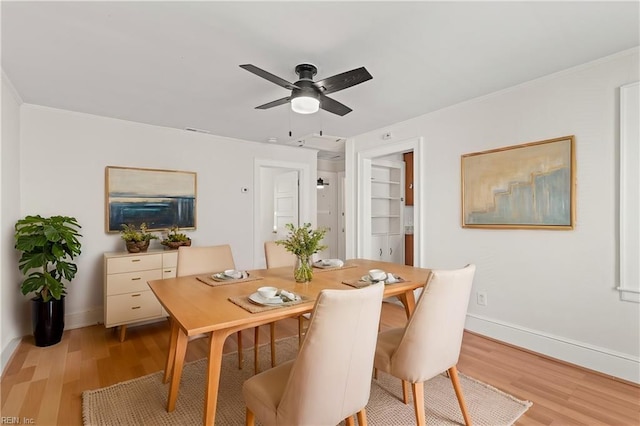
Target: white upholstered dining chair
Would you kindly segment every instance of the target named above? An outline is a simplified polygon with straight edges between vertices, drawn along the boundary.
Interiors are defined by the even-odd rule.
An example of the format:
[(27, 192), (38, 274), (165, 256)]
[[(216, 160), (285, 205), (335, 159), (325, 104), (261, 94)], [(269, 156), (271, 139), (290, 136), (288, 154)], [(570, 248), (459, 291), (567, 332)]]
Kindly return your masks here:
[(335, 425), (346, 419), (348, 424), (353, 424), (353, 415), (357, 414), (359, 425), (366, 425), (366, 414), (365, 407), (369, 400), (371, 384), (371, 374), (384, 286), (380, 284), (353, 290), (322, 290), (316, 301), (306, 337), (296, 358), (249, 378), (243, 385), (243, 395), (246, 405), (246, 426), (254, 425), (256, 417), (262, 424), (269, 426), (286, 425)]
[[(288, 251), (281, 245), (276, 244), (275, 241), (266, 241), (264, 245), (265, 256), (267, 268), (285, 267), (289, 266), (293, 269), (296, 262), (296, 256), (292, 253)], [(305, 322), (309, 320), (311, 314), (304, 314), (298, 317), (298, 329), (299, 347), (301, 346), (305, 327)], [(272, 361), (274, 357), (273, 352), (273, 339), (272, 342)]]
[[(218, 245), (216, 246), (182, 246), (178, 248), (178, 256), (176, 274), (179, 277), (183, 276), (218, 272), (230, 269), (235, 269), (235, 264), (230, 245)], [(241, 369), (243, 365), (242, 342), (242, 334), (240, 330), (237, 332), (238, 348), (238, 356), (239, 368)], [(194, 339), (206, 337), (206, 333), (192, 337)]]
[[(264, 243), (264, 249), (267, 269), (288, 266), (294, 267), (296, 259), (294, 255), (286, 250), (283, 246), (277, 244), (273, 241), (268, 241)], [(275, 367), (276, 363), (275, 342), (275, 322), (269, 323), (270, 331), (271, 366)], [(258, 353), (259, 347), (259, 327), (255, 327), (254, 338), (254, 370), (257, 375), (259, 371)]]
[(383, 371), (403, 380), (403, 397), (405, 404), (408, 403), (407, 382), (412, 386), (417, 425), (425, 425), (424, 382), (445, 371), (449, 373), (465, 423), (471, 425), (459, 380), (456, 366), (459, 357), (468, 305), (476, 265), (468, 265), (464, 268), (456, 270), (433, 270), (426, 283), (414, 310), (405, 327), (388, 330), (379, 333), (375, 354), (374, 367), (377, 371)]

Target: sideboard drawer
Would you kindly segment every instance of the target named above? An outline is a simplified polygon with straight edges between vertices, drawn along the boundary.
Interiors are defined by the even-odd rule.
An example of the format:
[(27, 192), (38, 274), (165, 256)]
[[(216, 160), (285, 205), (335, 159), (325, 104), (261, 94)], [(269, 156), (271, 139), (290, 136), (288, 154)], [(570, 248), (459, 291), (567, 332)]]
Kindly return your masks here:
[(163, 266), (162, 252), (157, 254), (147, 255), (135, 255), (119, 257), (115, 257), (107, 259), (107, 270), (109, 274), (148, 270), (157, 269), (161, 269)]
[(171, 267), (173, 268), (163, 268), (162, 271), (162, 279), (173, 278), (177, 277), (176, 276), (176, 267)]
[(178, 255), (177, 250), (170, 250), (172, 251), (167, 251), (162, 254), (163, 258), (163, 267), (167, 268), (170, 267), (174, 267), (174, 269), (177, 265), (177, 259)]
[(149, 318), (155, 318), (162, 315), (162, 308), (152, 291), (146, 291), (108, 296), (105, 326), (109, 327), (114, 325), (142, 320)]
[(107, 296), (125, 293), (129, 293), (139, 291), (146, 291), (150, 290), (147, 282), (151, 280), (163, 279), (163, 274), (161, 269), (152, 270), (112, 274), (107, 275)]

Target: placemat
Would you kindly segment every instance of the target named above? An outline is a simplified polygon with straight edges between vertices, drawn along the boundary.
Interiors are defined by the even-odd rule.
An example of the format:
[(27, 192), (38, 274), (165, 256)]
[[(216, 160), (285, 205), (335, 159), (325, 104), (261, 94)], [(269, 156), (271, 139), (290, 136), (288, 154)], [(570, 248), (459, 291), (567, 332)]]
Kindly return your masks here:
[(248, 296), (232, 296), (228, 300), (251, 313), (257, 313), (279, 308), (287, 306), (290, 306), (306, 302), (311, 300), (308, 296), (299, 296), (302, 298), (299, 300), (288, 302), (284, 302), (283, 304), (270, 306), (257, 305), (249, 300)]
[(261, 280), (264, 278), (260, 276), (250, 276), (246, 278), (240, 279), (233, 279), (221, 281), (217, 281), (211, 277), (212, 273), (208, 275), (204, 275), (195, 277), (200, 281), (211, 286), (216, 286), (253, 281), (257, 280)]
[(331, 266), (325, 267), (314, 264), (313, 266), (314, 268), (314, 273), (318, 273), (337, 270), (354, 268), (358, 266), (359, 265), (353, 264), (346, 264), (342, 266), (338, 267), (339, 266)]
[[(342, 283), (356, 288), (362, 288), (371, 285), (371, 283), (372, 282), (359, 279), (354, 279), (350, 280), (343, 280)], [(405, 280), (401, 278), (397, 278), (397, 281), (393, 283), (385, 283), (385, 285), (390, 285), (398, 283), (402, 283), (406, 281)]]

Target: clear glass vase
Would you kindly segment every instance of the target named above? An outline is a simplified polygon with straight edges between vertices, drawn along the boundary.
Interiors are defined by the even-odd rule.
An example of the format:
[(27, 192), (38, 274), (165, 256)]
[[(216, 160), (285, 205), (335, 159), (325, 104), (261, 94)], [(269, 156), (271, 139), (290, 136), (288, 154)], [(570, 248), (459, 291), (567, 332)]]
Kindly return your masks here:
[(302, 283), (311, 281), (313, 277), (313, 268), (311, 258), (306, 256), (297, 256), (296, 263), (294, 269), (294, 277), (296, 281)]

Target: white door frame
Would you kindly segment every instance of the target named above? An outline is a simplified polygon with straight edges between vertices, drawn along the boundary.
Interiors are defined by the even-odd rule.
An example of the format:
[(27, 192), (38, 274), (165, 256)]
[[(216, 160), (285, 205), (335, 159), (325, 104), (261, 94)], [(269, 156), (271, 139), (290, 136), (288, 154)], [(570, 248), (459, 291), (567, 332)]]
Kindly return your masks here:
[(365, 234), (365, 230), (370, 229), (370, 208), (366, 207), (371, 204), (367, 199), (367, 187), (364, 183), (367, 173), (367, 166), (373, 158), (410, 151), (414, 151), (414, 266), (422, 267), (423, 262), (421, 252), (424, 235), (422, 235), (424, 200), (421, 193), (421, 184), (424, 178), (423, 155), (423, 137), (417, 137), (409, 139), (391, 143), (355, 152), (355, 170), (350, 176), (354, 182), (348, 182), (346, 202), (350, 204), (351, 210), (347, 224), (347, 258), (356, 257), (360, 258), (367, 257), (366, 241), (370, 239)]
[(276, 168), (294, 170), (298, 171), (300, 181), (299, 190), (299, 222), (315, 224), (316, 220), (311, 213), (315, 210), (316, 200), (311, 198), (311, 193), (315, 197), (316, 185), (312, 175), (311, 165), (304, 163), (255, 158), (254, 162), (254, 206), (253, 243), (254, 249), (253, 258), (254, 268), (259, 265), (264, 254), (264, 242), (261, 237), (261, 221), (260, 214), (262, 210), (261, 208), (262, 190), (260, 182), (260, 170), (263, 168)]

